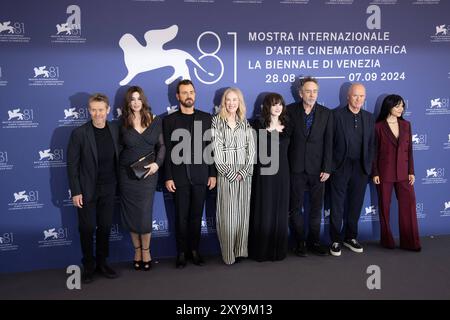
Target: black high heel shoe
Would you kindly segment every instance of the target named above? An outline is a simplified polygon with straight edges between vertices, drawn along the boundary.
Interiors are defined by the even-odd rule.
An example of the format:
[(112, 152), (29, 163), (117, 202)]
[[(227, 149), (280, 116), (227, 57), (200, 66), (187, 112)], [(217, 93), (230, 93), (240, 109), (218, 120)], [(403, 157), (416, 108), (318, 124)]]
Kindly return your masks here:
[[(148, 260), (150, 261), (142, 261), (142, 270), (145, 271), (149, 271), (151, 269), (152, 265), (152, 260)], [(149, 251), (150, 248), (142, 248), (142, 251)]]
[[(138, 261), (137, 260), (133, 260), (133, 266), (135, 270), (140, 270), (142, 269), (142, 265), (143, 261), (142, 260)], [(141, 246), (137, 247), (135, 247), (135, 250), (141, 249)]]

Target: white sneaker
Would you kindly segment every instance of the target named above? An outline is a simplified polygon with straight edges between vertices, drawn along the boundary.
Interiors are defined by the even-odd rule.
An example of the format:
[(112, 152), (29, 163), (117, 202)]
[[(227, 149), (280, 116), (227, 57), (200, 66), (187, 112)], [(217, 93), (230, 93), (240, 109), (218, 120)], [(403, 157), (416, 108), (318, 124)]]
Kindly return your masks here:
[(341, 254), (341, 247), (339, 243), (337, 242), (333, 242), (330, 248), (330, 254), (334, 256), (340, 256)]
[(352, 251), (356, 253), (362, 253), (363, 251), (363, 247), (360, 245), (356, 239), (346, 239), (348, 240), (344, 240), (343, 245), (350, 249)]

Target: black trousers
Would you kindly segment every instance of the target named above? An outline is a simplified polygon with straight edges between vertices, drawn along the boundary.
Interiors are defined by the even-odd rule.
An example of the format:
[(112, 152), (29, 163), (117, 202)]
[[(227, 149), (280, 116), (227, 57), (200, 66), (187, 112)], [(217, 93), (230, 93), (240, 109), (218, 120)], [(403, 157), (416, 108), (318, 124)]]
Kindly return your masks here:
[(363, 205), (366, 188), (368, 181), (368, 176), (362, 168), (360, 160), (355, 160), (347, 159), (340, 171), (332, 174), (330, 178), (331, 192), (330, 232), (332, 242), (339, 242), (343, 241), (341, 232), (344, 221), (344, 214), (346, 217), (344, 228), (345, 235), (344, 239), (356, 239), (358, 234), (358, 223), (361, 211)]
[(178, 253), (188, 253), (193, 250), (198, 250), (201, 234), (201, 221), (206, 194), (207, 189), (206, 185), (187, 185), (183, 186), (177, 186), (174, 196), (175, 202), (175, 219), (176, 239), (177, 249)]
[[(83, 257), (82, 261), (85, 268), (94, 269), (96, 260), (98, 265), (105, 263), (109, 253), (109, 237), (111, 228), (114, 209), (114, 199), (116, 192), (116, 183), (112, 184), (97, 185), (95, 194), (90, 202), (84, 202), (83, 208), (78, 208), (78, 215), (80, 238)], [(96, 251), (94, 256), (94, 231), (96, 235)]]
[[(297, 243), (307, 240), (310, 243), (316, 243), (320, 241), (321, 212), (323, 204), (324, 187), (324, 183), (320, 182), (320, 178), (319, 174), (312, 175), (305, 173), (291, 173), (290, 178), (290, 193), (289, 216), (289, 224), (291, 232), (294, 236)], [(304, 192), (309, 189), (310, 197), (309, 228), (308, 237), (305, 236), (305, 221), (303, 205), (304, 203)]]

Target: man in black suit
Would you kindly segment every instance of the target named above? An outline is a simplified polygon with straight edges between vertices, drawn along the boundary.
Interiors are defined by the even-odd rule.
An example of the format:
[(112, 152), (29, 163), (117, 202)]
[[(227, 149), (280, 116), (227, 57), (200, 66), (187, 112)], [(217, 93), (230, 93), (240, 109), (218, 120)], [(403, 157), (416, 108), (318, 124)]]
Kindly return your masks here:
[(166, 148), (166, 156), (164, 168), (165, 172), (165, 185), (169, 192), (173, 193), (175, 202), (175, 221), (177, 252), (176, 268), (185, 268), (187, 256), (192, 256), (192, 260), (195, 265), (203, 265), (204, 261), (198, 251), (201, 232), (201, 220), (207, 189), (213, 189), (216, 184), (216, 170), (211, 157), (207, 162), (203, 155), (206, 148), (210, 150), (211, 139), (205, 136), (205, 132), (210, 132), (212, 118), (210, 114), (195, 109), (195, 89), (191, 80), (183, 80), (178, 83), (176, 97), (180, 104), (179, 111), (171, 114), (163, 119), (163, 132)]
[[(117, 274), (106, 262), (109, 252), (109, 239), (114, 207), (114, 197), (116, 193), (117, 175), (117, 168), (119, 153), (118, 137), (119, 133), (116, 125), (107, 121), (107, 116), (110, 110), (108, 97), (102, 94), (94, 94), (89, 99), (89, 111), (92, 120), (73, 130), (69, 142), (67, 156), (68, 175), (73, 204), (77, 207), (81, 245), (83, 257), (82, 262), (84, 267), (82, 281), (86, 283), (92, 282), (94, 273), (96, 271), (108, 278), (117, 278)], [(93, 237), (96, 232), (96, 252), (94, 258)]]
[[(347, 97), (348, 103), (346, 107), (334, 110), (334, 136), (333, 159), (333, 173), (330, 180), (331, 192), (330, 233), (332, 243), (329, 252), (334, 256), (341, 256), (341, 241), (348, 248), (354, 252), (363, 253), (363, 247), (357, 242), (358, 222), (364, 199), (365, 192), (371, 170), (374, 153), (374, 120), (372, 114), (362, 109), (365, 101), (366, 93), (365, 87), (361, 84), (355, 83), (350, 86)], [(345, 209), (347, 217), (344, 229), (345, 234), (342, 240), (341, 231)]]
[[(296, 241), (295, 253), (299, 256), (307, 256), (306, 247), (316, 255), (328, 255), (328, 249), (320, 244), (320, 229), (324, 190), (324, 183), (329, 178), (331, 171), (332, 134), (333, 122), (332, 112), (327, 108), (317, 103), (318, 92), (319, 88), (317, 80), (311, 77), (307, 77), (302, 80), (299, 90), (301, 102), (292, 104), (287, 107), (290, 123), (293, 129), (289, 148), (290, 184), (289, 224)], [(304, 204), (304, 192), (309, 189), (310, 198), (309, 227), (308, 237), (305, 236), (303, 202)]]

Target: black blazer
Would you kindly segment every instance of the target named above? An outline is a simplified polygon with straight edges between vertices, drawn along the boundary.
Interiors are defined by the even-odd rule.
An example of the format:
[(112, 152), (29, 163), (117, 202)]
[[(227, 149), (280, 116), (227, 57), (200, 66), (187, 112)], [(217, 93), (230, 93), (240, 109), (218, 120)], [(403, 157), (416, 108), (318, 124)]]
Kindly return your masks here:
[[(95, 194), (97, 174), (98, 164), (98, 158), (94, 130), (91, 120), (83, 125), (73, 130), (69, 141), (67, 153), (67, 164), (69, 183), (72, 196), (78, 195), (82, 194), (84, 203), (90, 201)], [(115, 152), (115, 159), (118, 169), (119, 157), (119, 132), (117, 122), (108, 122), (108, 127), (112, 136)]]
[(305, 172), (309, 174), (319, 174), (322, 172), (331, 173), (332, 149), (332, 140), (333, 118), (331, 110), (321, 105), (316, 103), (314, 107), (315, 111), (314, 119), (309, 136), (306, 133), (303, 105), (302, 100), (299, 103), (294, 103), (287, 106), (290, 127), (292, 131), (288, 154), (291, 173), (300, 173)]
[[(171, 155), (173, 149), (180, 141), (171, 141), (171, 135), (174, 130), (182, 127), (180, 116), (181, 111), (178, 111), (167, 116), (163, 120), (163, 132), (166, 149), (166, 155), (164, 164), (165, 180), (174, 180), (175, 186), (190, 185), (188, 184), (199, 185), (206, 185), (209, 177), (216, 177), (217, 173), (213, 161), (209, 164), (205, 163), (205, 159), (201, 154), (202, 163), (198, 164), (186, 164), (183, 162), (180, 164), (173, 163)], [(197, 142), (201, 141), (202, 145), (202, 154), (207, 147), (212, 150), (211, 141), (211, 130), (212, 115), (197, 109), (194, 112), (194, 121), (199, 121), (202, 125), (202, 136), (196, 136), (191, 131), (191, 135)], [(206, 130), (209, 130), (209, 134), (205, 142), (203, 138)], [(191, 153), (193, 156), (194, 150), (193, 143), (191, 146)]]
[[(348, 138), (351, 133), (345, 125), (343, 119), (345, 112), (348, 112), (348, 104), (346, 107), (334, 109), (334, 131), (333, 164), (333, 172), (338, 172), (342, 169), (344, 161), (348, 155)], [(370, 175), (372, 166), (372, 162), (374, 158), (375, 146), (375, 134), (374, 124), (375, 124), (373, 116), (370, 112), (361, 109), (361, 113), (363, 125), (363, 144), (362, 157), (363, 155), (362, 163), (365, 174)]]

